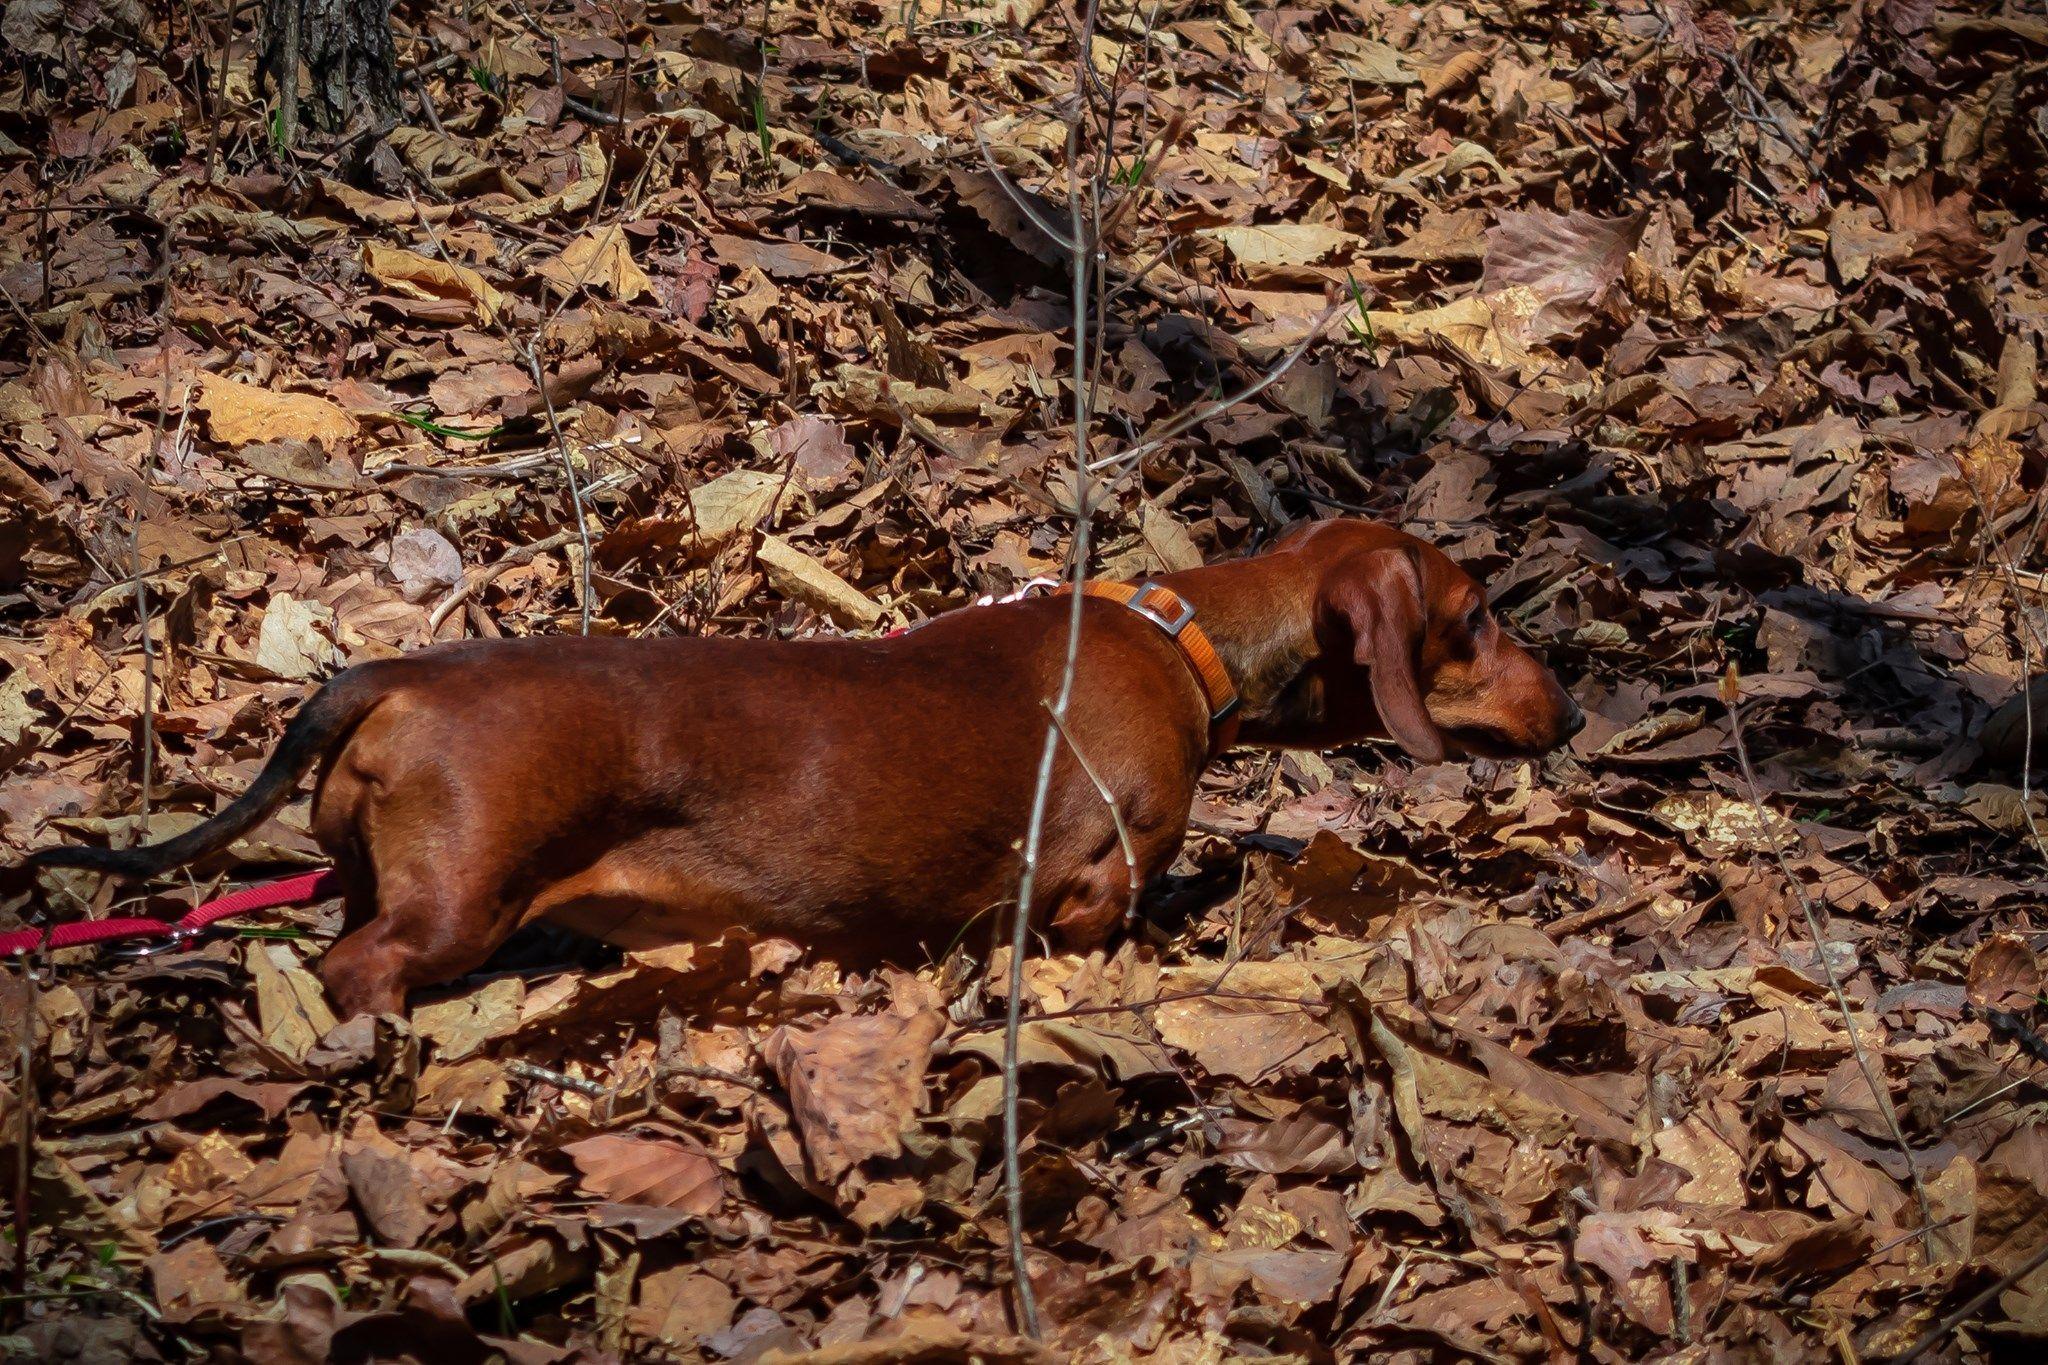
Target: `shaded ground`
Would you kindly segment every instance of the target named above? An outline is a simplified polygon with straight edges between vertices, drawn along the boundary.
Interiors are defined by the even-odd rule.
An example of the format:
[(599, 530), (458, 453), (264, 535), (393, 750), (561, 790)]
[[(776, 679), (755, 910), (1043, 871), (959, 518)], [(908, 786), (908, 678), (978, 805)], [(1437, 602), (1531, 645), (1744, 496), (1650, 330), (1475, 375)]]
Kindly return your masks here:
[[(1120, 270), (1168, 255), (1115, 305), (1098, 456), (1255, 375), (1335, 300), (1355, 306), (1279, 385), (1145, 459), (1098, 516), (1099, 573), (1131, 574), (1245, 552), (1291, 521), (1361, 508), (1433, 537), (1490, 581), (1503, 614), (1550, 653), (1593, 718), (1570, 752), (1544, 764), (1411, 767), (1387, 750), (1231, 759), (1212, 775), (1162, 928), (1108, 958), (1034, 960), (1023, 1072), (1031, 1265), (1060, 1359), (1877, 1359), (1927, 1341), (1937, 1358), (2032, 1358), (2048, 1321), (2048, 1246), (2039, 801), (2021, 786), (2018, 710), (1979, 730), (2040, 659), (2047, 22), (2015, 5), (1423, 5), (1113, 6), (1095, 60), (1122, 93)], [(975, 138), (1018, 180), (1058, 195), (1074, 56), (1065, 19), (1026, 0), (934, 12), (866, 4), (399, 7), (409, 126), (279, 151), (255, 100), (248, 31), (221, 64), (218, 19), (92, 0), (12, 0), (0, 96), (0, 825), (3, 850), (177, 830), (244, 786), (307, 685), (339, 665), (464, 635), (577, 630), (584, 563), (562, 451), (588, 513), (593, 630), (741, 634), (883, 629), (1057, 568), (1068, 529), (1054, 510), (1070, 459), (1064, 261), (1002, 193)], [(784, 944), (732, 942), (470, 982), (394, 1022), (335, 1030), (308, 970), (334, 928), (332, 911), (128, 965), (80, 954), (4, 984), (9, 1059), (34, 1014), (30, 1267), (9, 1350), (100, 1359), (757, 1359), (809, 1350), (848, 1361), (1024, 1358), (1007, 1306), (998, 1133), (1000, 1003), (963, 964), (854, 980)], [(294, 807), (197, 883), (311, 856)], [(190, 904), (78, 879), (57, 887), (58, 914)], [(1720, 690), (1734, 667), (1759, 793), (1741, 775)], [(10, 1060), (8, 1132), (21, 1131), (22, 1067)]]

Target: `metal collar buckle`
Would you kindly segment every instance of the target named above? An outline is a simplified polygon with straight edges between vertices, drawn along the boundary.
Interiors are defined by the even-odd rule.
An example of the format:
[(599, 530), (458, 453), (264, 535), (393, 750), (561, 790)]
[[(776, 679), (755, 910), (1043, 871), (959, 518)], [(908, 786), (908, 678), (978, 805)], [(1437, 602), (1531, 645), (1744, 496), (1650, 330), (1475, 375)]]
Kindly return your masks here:
[(1127, 605), (1130, 609), (1146, 617), (1175, 639), (1194, 617), (1195, 611), (1193, 604), (1185, 599), (1180, 599), (1180, 611), (1171, 619), (1162, 611), (1147, 604), (1148, 595), (1167, 594), (1168, 590), (1155, 583), (1148, 581), (1141, 585)]

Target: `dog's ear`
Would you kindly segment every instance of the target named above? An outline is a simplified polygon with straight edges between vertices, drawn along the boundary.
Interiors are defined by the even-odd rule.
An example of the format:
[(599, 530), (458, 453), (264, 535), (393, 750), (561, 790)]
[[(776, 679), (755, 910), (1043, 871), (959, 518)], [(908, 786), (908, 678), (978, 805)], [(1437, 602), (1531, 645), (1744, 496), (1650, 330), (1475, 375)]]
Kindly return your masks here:
[(1426, 712), (1416, 668), (1426, 620), (1420, 569), (1412, 554), (1403, 548), (1374, 550), (1342, 562), (1326, 583), (1325, 600), (1330, 611), (1349, 628), (1355, 663), (1369, 670), (1373, 701), (1391, 737), (1417, 762), (1440, 762), (1446, 754), (1442, 736)]

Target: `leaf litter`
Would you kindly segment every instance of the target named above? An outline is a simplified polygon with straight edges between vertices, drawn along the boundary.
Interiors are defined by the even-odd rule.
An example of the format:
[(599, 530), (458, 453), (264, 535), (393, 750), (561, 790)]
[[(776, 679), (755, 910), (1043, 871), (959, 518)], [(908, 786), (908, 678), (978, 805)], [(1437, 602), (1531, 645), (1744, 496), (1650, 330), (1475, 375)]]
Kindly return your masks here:
[[(1099, 513), (1097, 572), (1130, 576), (1253, 549), (1289, 521), (1347, 511), (1405, 522), (1476, 569), (1507, 620), (1560, 664), (1590, 723), (1546, 763), (1407, 766), (1381, 749), (1231, 758), (1210, 775), (1152, 926), (1107, 956), (1032, 960), (1022, 1062), (1024, 1213), (1049, 1343), (1016, 1335), (1005, 1286), (1000, 1000), (958, 961), (855, 977), (793, 945), (743, 937), (620, 956), (543, 941), (389, 1020), (335, 1023), (311, 970), (340, 921), (334, 905), (135, 962), (62, 955), (33, 983), (5, 976), (6, 1131), (29, 1142), (26, 1275), (7, 1350), (87, 1360), (1226, 1360), (2022, 1358), (2048, 1330), (2042, 799), (2027, 771), (2043, 654), (2040, 345), (2048, 330), (2042, 20), (2019, 5), (1762, 3), (1731, 14), (1682, 0), (1423, 7), (1376, 0), (1257, 9), (1226, 2), (1167, 11), (1110, 3), (1093, 58), (1138, 127), (1112, 269), (1134, 277), (1108, 336), (1100, 408), (1133, 438), (1246, 379), (1350, 303), (1286, 381), (1151, 452)], [(613, 635), (881, 631), (1058, 568), (1069, 462), (1063, 256), (993, 178), (975, 135), (1036, 203), (1057, 201), (1072, 28), (1035, 0), (941, 10), (856, 4), (396, 6), (409, 125), (272, 154), (248, 45), (134, 8), (11, 2), (0, 109), (0, 841), (8, 861), (46, 842), (169, 835), (242, 789), (312, 680), (436, 640), (576, 630), (587, 576), (594, 629)], [(67, 912), (175, 914), (221, 880), (317, 856), (294, 806), (168, 892), (65, 881)], [(1733, 668), (1758, 790), (1743, 778), (1721, 689)]]

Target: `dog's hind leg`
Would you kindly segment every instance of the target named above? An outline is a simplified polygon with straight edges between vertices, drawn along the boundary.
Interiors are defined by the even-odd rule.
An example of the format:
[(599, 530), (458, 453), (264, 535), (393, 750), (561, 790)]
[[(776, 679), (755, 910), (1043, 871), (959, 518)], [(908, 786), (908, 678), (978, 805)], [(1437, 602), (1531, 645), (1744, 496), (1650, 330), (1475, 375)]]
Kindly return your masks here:
[(365, 923), (342, 936), (322, 961), (319, 973), (339, 1016), (403, 1012), (409, 990), (447, 982), (481, 967), (517, 923), (517, 916), (504, 916), (498, 890), (465, 885), (461, 868), (450, 867), (437, 878), (422, 878), (378, 870), (375, 913)]
[(346, 911), (342, 936), (328, 951), (318, 971), (339, 1016), (403, 1012), (410, 990), (440, 984), (479, 968), (520, 922), (519, 906), (507, 901), (508, 859), (500, 825), (481, 817), (489, 804), (478, 801), (460, 757), (436, 756), (433, 746), (407, 729), (416, 719), (401, 694), (361, 724), (347, 746), (332, 757), (316, 791), (311, 825), (314, 836), (344, 876)]
[(481, 966), (520, 922), (517, 912), (507, 904), (499, 863), (451, 828), (454, 822), (421, 820), (416, 809), (401, 823), (377, 796), (344, 782), (322, 792), (313, 827), (344, 877), (345, 915), (342, 936), (328, 951), (318, 971), (339, 1016), (403, 1012), (408, 991), (454, 979)]
[[(1092, 860), (1072, 876), (1051, 906), (1050, 926), (1059, 944), (1067, 951), (1085, 953), (1103, 946), (1115, 931), (1125, 926), (1133, 910), (1132, 869), (1119, 846)], [(1138, 875), (1141, 889), (1146, 875), (1141, 865)]]

